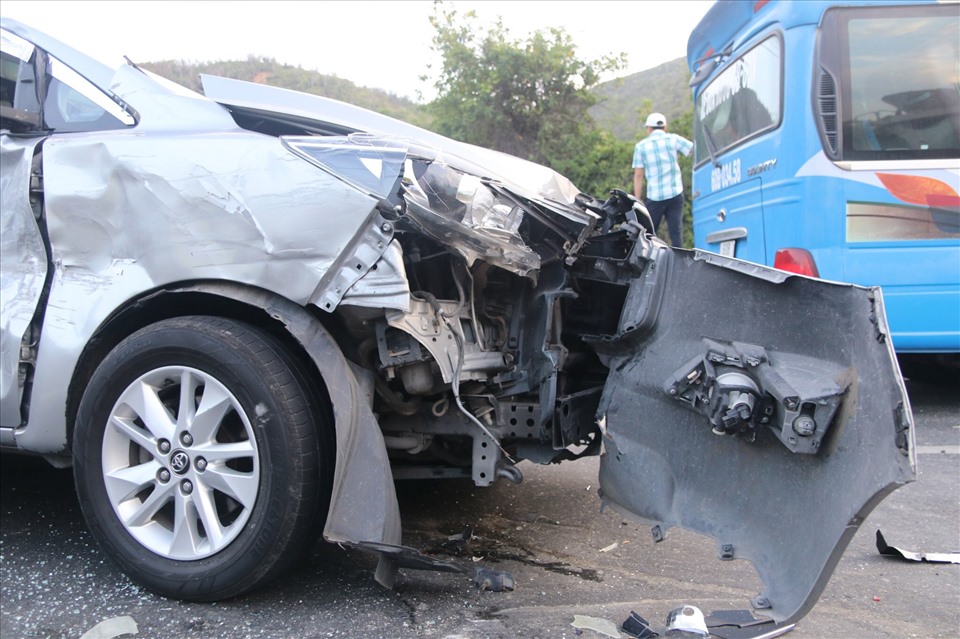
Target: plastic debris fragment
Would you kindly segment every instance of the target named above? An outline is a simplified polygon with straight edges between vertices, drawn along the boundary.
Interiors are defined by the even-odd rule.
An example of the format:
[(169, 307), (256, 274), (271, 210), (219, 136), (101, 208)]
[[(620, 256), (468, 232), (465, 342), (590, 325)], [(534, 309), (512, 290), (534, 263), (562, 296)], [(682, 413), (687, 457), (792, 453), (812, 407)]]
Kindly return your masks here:
[(575, 628), (580, 629), (589, 629), (608, 637), (615, 639), (620, 639), (621, 635), (616, 625), (612, 622), (606, 619), (580, 615), (574, 615), (574, 620), (571, 625)]
[(709, 631), (706, 624), (702, 611), (697, 607), (690, 605), (686, 605), (672, 610), (668, 615), (666, 628), (667, 632), (674, 631), (680, 631), (705, 636), (709, 635)]
[(121, 616), (102, 621), (83, 634), (80, 639), (112, 639), (126, 635), (134, 635), (138, 634), (138, 626), (131, 616)]
[(660, 635), (652, 629), (647, 621), (637, 613), (635, 611), (631, 611), (630, 617), (622, 623), (622, 630), (629, 635), (638, 639), (654, 639)]

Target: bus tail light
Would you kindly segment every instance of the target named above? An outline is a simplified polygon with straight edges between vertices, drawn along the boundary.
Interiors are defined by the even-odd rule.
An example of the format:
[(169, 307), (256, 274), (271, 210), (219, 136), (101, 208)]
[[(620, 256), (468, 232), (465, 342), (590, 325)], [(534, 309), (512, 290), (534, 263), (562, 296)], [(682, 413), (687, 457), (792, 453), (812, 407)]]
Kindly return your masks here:
[(790, 272), (813, 277), (819, 277), (819, 272), (812, 254), (808, 250), (797, 248), (786, 248), (777, 250), (775, 255), (774, 268)]

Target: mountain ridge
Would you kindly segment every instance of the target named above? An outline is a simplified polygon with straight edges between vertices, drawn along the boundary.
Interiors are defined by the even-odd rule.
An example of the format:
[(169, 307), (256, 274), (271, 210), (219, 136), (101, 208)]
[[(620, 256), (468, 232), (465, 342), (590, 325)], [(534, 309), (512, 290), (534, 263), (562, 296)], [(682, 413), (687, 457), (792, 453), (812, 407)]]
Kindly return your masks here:
[[(600, 127), (610, 131), (617, 138), (626, 141), (634, 141), (640, 138), (643, 127), (643, 117), (650, 111), (662, 112), (670, 123), (694, 109), (689, 84), (690, 75), (685, 58), (681, 57), (649, 69), (600, 84), (592, 91), (601, 100), (589, 109), (589, 113)], [(645, 113), (645, 101), (650, 101)]]
[[(350, 103), (429, 129), (432, 119), (426, 106), (382, 89), (360, 86), (349, 80), (282, 63), (268, 57), (248, 56), (247, 60), (233, 60), (197, 63), (180, 60), (164, 60), (139, 64), (143, 68), (200, 93), (199, 74), (204, 73), (296, 90)], [(593, 90), (599, 101), (587, 111), (600, 128), (609, 131), (619, 140), (636, 141), (643, 130), (642, 116), (651, 110), (664, 113), (671, 122), (692, 110), (692, 100), (688, 82), (690, 77), (685, 58), (678, 58), (652, 68), (599, 84)]]

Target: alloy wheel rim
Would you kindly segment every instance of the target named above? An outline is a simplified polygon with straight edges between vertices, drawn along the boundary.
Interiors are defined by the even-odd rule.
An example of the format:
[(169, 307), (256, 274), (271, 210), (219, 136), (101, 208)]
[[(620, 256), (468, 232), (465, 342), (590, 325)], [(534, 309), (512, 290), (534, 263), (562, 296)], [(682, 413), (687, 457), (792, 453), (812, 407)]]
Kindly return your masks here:
[(102, 472), (108, 499), (125, 530), (144, 547), (161, 556), (176, 560), (196, 560), (211, 556), (228, 546), (240, 534), (252, 513), (261, 484), (258, 449), (252, 425), (236, 397), (215, 377), (191, 367), (171, 366), (151, 370), (126, 387), (110, 412), (102, 443)]

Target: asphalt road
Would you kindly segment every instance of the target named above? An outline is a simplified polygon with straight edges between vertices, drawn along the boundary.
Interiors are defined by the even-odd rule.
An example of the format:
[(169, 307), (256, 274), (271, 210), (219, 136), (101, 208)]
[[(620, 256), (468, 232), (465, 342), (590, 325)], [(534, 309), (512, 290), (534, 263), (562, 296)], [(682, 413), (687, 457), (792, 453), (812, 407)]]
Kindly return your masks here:
[[(427, 637), (458, 639), (579, 636), (571, 624), (577, 614), (622, 622), (633, 609), (661, 628), (669, 610), (689, 602), (705, 610), (747, 608), (760, 583), (746, 562), (717, 562), (713, 541), (675, 529), (655, 547), (648, 528), (629, 523), (610, 511), (599, 513), (596, 458), (547, 468), (522, 463), (526, 481), (516, 486), (503, 482), (484, 490), (460, 482), (404, 483), (399, 486), (406, 542), (426, 548), (470, 526), (475, 534), (461, 558), (513, 573), (517, 589), (510, 593), (479, 592), (465, 576), (403, 571), (394, 590), (385, 590), (373, 581), (374, 557), (321, 543), (295, 573), (263, 591), (228, 602), (196, 604), (163, 599), (132, 584), (108, 560), (86, 532), (74, 493), (71, 474), (31, 459), (6, 456), (0, 469), (0, 634), (4, 639), (77, 638), (103, 620), (129, 615), (136, 622), (140, 637), (230, 638)], [(953, 387), (909, 386), (917, 426), (920, 478), (883, 501), (860, 528), (818, 604), (789, 636), (863, 638), (960, 637), (960, 565), (908, 563), (879, 556), (875, 544), (875, 531), (881, 528), (889, 544), (922, 552), (960, 551), (960, 396)], [(583, 630), (581, 637), (601, 637), (592, 630)]]

